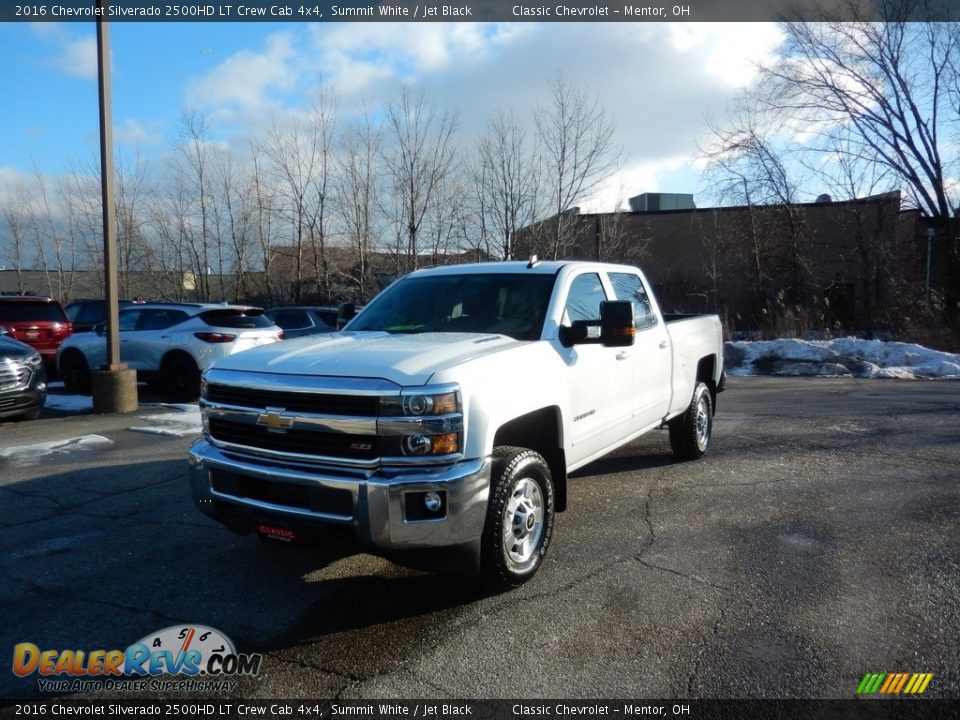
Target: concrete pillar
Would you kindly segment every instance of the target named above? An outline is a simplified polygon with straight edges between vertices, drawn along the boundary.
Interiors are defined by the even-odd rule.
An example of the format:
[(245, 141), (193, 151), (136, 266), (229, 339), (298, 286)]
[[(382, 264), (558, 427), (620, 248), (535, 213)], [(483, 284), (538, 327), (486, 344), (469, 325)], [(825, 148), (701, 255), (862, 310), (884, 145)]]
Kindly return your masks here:
[(135, 369), (125, 368), (96, 371), (92, 373), (93, 412), (98, 414), (134, 412), (138, 409), (137, 375)]

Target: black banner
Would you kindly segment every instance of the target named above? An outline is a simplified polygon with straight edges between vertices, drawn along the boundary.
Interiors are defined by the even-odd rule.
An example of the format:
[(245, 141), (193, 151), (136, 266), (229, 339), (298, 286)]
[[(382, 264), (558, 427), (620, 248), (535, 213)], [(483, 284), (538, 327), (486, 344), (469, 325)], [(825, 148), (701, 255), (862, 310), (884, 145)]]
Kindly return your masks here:
[(668, 0), (572, 0), (568, 2), (517, 0), (388, 0), (366, 3), (356, 0), (294, 0), (286, 3), (273, 0), (231, 0), (227, 2), (130, 0), (108, 0), (100, 8), (94, 0), (57, 0), (53, 2), (3, 2), (0, 8), (0, 22), (91, 22), (99, 17), (120, 22), (522, 22), (682, 22), (892, 19), (951, 21), (960, 16), (957, 0)]
[(807, 720), (842, 718), (846, 720), (882, 720), (960, 718), (960, 700), (885, 699), (817, 700), (449, 700), (357, 700), (353, 701), (303, 700), (76, 700), (59, 699), (16, 702), (3, 699), (0, 717), (34, 718), (69, 717), (257, 718), (279, 719), (348, 718), (371, 718), (375, 720), (395, 720), (399, 718), (452, 719), (473, 718), (493, 719), (528, 718), (667, 718), (718, 720), (734, 719)]

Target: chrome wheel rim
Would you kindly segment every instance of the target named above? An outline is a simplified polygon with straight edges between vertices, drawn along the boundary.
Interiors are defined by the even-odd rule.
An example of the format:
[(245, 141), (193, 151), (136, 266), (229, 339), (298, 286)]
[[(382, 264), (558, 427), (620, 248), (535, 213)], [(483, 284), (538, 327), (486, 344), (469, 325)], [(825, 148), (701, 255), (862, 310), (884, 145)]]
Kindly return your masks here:
[(705, 450), (709, 441), (710, 429), (710, 419), (708, 403), (705, 396), (701, 396), (697, 404), (696, 419), (696, 435), (698, 447), (701, 451)]
[(504, 509), (502, 542), (507, 562), (513, 572), (521, 573), (530, 569), (536, 564), (544, 533), (544, 519), (545, 515), (543, 495), (539, 485), (531, 478), (522, 478), (516, 483)]

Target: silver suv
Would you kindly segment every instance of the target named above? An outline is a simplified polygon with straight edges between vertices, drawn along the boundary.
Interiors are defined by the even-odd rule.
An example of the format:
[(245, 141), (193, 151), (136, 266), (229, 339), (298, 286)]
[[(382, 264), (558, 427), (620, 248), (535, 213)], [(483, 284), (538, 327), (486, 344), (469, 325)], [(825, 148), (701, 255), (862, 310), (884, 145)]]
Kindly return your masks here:
[[(139, 378), (153, 384), (174, 401), (189, 401), (199, 397), (201, 374), (217, 359), (261, 345), (275, 342), (283, 338), (283, 332), (257, 308), (237, 305), (153, 303), (123, 307), (119, 315), (120, 360), (137, 371)], [(89, 392), (91, 371), (106, 363), (106, 340), (102, 322), (93, 331), (76, 333), (63, 343), (58, 354), (58, 368), (66, 389), (71, 392)]]

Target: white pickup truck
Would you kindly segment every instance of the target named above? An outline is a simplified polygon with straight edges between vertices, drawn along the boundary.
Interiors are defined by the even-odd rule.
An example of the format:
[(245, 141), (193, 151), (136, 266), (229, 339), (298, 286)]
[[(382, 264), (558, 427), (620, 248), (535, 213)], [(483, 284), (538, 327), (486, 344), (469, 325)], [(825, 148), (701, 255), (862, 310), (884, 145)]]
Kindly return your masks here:
[(478, 575), (491, 587), (510, 588), (529, 580), (540, 567), (550, 542), (555, 513), (566, 509), (568, 474), (650, 430), (667, 427), (675, 455), (693, 460), (708, 450), (717, 395), (724, 386), (721, 325), (717, 316), (663, 317), (642, 273), (634, 267), (588, 262), (524, 262), (485, 263), (427, 269), (410, 274), (383, 292), (339, 333), (286, 341), (220, 359), (203, 375), (201, 399), (205, 433), (190, 448), (191, 485), (198, 508), (235, 531), (282, 539), (338, 536), (402, 563)]

